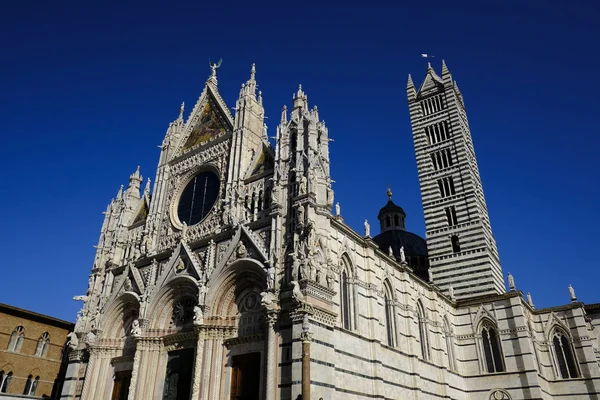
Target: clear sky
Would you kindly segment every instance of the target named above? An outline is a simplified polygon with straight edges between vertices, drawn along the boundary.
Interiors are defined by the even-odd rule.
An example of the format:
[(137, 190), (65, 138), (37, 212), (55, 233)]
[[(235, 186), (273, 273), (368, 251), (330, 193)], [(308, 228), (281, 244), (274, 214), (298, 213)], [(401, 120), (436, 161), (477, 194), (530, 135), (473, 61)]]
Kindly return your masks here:
[(218, 88), (230, 107), (235, 104), (240, 84), (248, 79), (251, 63), (256, 63), (258, 82), (263, 93), (269, 131), (274, 134), (282, 105), (291, 105), (292, 94), (301, 82), (311, 105), (317, 105), (330, 130), (333, 185), (346, 222), (362, 234), (365, 217), (378, 233), (377, 212), (386, 203), (386, 187), (391, 184), (395, 201), (407, 211), (407, 229), (424, 236), (424, 223), (405, 90), (408, 72), (419, 86), (427, 68), (421, 53), (436, 55), (431, 61), (438, 72), (443, 57), (464, 94), (492, 225), (505, 275), (511, 271), (520, 290), (531, 292), (537, 308), (569, 302), (568, 284), (573, 284), (579, 299), (587, 303), (600, 302), (597, 289), (600, 273), (598, 257), (600, 177), (598, 112), (599, 106), (599, 1), (519, 0), (388, 2), (369, 1), (357, 3), (217, 1), (169, 2), (139, 1), (31, 1), (8, 2), (0, 14), (0, 130), (2, 137), (0, 204), (3, 215), (0, 232), (0, 301), (72, 321), (81, 305), (71, 298), (85, 291), (106, 205), (139, 164), (144, 177), (154, 178), (160, 145), (169, 122), (176, 119), (182, 100), (190, 112), (209, 74), (208, 61), (223, 58)]

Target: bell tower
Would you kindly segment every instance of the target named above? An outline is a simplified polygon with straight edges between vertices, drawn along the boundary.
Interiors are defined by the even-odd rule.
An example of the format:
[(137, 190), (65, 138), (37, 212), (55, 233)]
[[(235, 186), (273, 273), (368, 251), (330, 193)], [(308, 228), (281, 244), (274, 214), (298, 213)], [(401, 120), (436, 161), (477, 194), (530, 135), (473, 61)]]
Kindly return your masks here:
[(492, 232), (463, 98), (444, 61), (442, 61), (442, 77), (438, 76), (429, 63), (424, 81), (417, 91), (410, 76), (408, 78), (407, 93), (426, 227), (426, 235), (431, 272), (434, 283), (447, 293), (452, 286), (456, 297), (466, 297), (505, 292), (505, 287), (496, 244)]

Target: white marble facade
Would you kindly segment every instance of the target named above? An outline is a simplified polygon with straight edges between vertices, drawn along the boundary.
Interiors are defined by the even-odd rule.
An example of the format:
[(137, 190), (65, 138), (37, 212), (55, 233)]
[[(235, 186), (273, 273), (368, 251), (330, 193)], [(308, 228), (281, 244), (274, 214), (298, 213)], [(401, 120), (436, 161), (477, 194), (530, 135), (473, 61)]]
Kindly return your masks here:
[[(255, 68), (241, 89), (233, 116), (219, 93), (215, 66), (197, 102), (186, 121), (183, 104), (178, 118), (170, 124), (163, 142), (152, 194), (150, 180), (143, 190), (140, 170), (130, 176), (128, 189), (121, 189), (108, 206), (86, 294), (76, 298), (84, 301), (70, 345), (70, 362), (61, 399), (266, 399), (271, 400), (332, 399), (600, 399), (599, 337), (600, 307), (578, 303), (573, 290), (568, 305), (536, 310), (511, 279), (509, 292), (494, 278), (481, 284), (495, 289), (479, 296), (455, 293), (450, 282), (435, 283), (448, 268), (448, 261), (427, 280), (417, 275), (403, 257), (392, 256), (369, 236), (358, 234), (345, 224), (339, 206), (332, 215), (334, 197), (329, 169), (328, 130), (316, 107), (309, 108), (306, 94), (299, 87), (290, 110), (283, 108), (274, 147), (267, 138), (261, 92), (256, 91)], [(492, 276), (499, 267), (496, 254), (491, 255)], [(472, 259), (459, 253), (459, 268)], [(196, 208), (198, 193), (202, 193), (202, 207)], [(460, 244), (468, 249), (468, 238)]]

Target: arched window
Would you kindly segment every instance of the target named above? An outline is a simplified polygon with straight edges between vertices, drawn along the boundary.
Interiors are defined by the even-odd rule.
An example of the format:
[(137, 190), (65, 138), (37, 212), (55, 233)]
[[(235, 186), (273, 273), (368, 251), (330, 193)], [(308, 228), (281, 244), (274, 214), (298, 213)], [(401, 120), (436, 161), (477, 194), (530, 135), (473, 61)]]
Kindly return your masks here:
[(387, 345), (392, 347), (396, 345), (396, 331), (395, 314), (393, 302), (393, 292), (390, 283), (386, 280), (384, 283), (384, 307), (385, 319), (386, 333)]
[(354, 318), (355, 313), (354, 288), (352, 277), (353, 277), (351, 262), (345, 254), (342, 258), (340, 281), (340, 312), (342, 328), (350, 330), (354, 329), (356, 325)]
[(11, 335), (9, 342), (8, 350), (14, 352), (19, 352), (21, 348), (24, 338), (24, 330), (23, 326), (18, 326), (13, 332)]
[(417, 312), (419, 331), (419, 337), (420, 341), (421, 351), (422, 358), (428, 360), (430, 357), (430, 352), (428, 338), (425, 312), (422, 304), (419, 300), (417, 303)]
[(49, 345), (49, 336), (48, 332), (44, 332), (40, 338), (39, 337), (38, 343), (36, 349), (36, 356), (45, 357), (47, 353)]
[(340, 298), (342, 326), (346, 329), (351, 329), (350, 322), (350, 309), (348, 279), (347, 272), (344, 270), (341, 275), (340, 284)]
[(448, 362), (448, 366), (451, 371), (456, 371), (456, 366), (454, 354), (454, 345), (452, 337), (452, 331), (449, 323), (447, 318), (445, 316), (444, 321), (444, 331), (446, 346)]
[(503, 372), (504, 368), (502, 357), (502, 354), (496, 328), (491, 322), (485, 321), (482, 325), (481, 331), (482, 333), (482, 342), (486, 368), (488, 373)]
[(556, 328), (552, 336), (552, 343), (556, 369), (558, 373), (563, 379), (576, 378), (579, 376), (576, 362), (570, 339), (566, 333), (563, 330)]
[(12, 378), (13, 373), (11, 372), (5, 373), (4, 369), (3, 371), (0, 371), (0, 393), (7, 393), (10, 382)]

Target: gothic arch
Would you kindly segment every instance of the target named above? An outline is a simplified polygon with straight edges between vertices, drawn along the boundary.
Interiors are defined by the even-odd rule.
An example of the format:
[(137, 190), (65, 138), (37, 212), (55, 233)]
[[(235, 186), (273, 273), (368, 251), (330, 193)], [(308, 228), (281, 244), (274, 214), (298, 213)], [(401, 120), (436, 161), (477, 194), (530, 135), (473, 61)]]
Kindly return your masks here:
[(512, 399), (508, 392), (502, 389), (494, 389), (489, 392), (488, 400), (510, 400)]
[(383, 282), (383, 292), (384, 310), (386, 333), (387, 344), (392, 347), (397, 345), (397, 333), (396, 315), (395, 294), (392, 285), (388, 278), (385, 278)]
[(129, 332), (131, 324), (139, 315), (139, 298), (133, 292), (126, 292), (115, 298), (106, 308), (100, 326), (103, 326), (102, 334), (103, 338), (118, 339), (123, 339), (129, 336)]
[(480, 353), (482, 356), (482, 369), (490, 373), (505, 372), (503, 351), (497, 325), (494, 321), (487, 317), (485, 317), (480, 320), (476, 333), (479, 338), (480, 346)]
[(568, 330), (557, 324), (550, 331), (550, 335), (548, 338), (549, 347), (556, 377), (560, 379), (571, 379), (579, 377), (579, 371), (578, 364), (574, 349), (572, 336), (570, 334)]
[(443, 319), (443, 328), (446, 346), (446, 350), (448, 361), (448, 368), (453, 371), (456, 371), (456, 361), (454, 353), (454, 342), (452, 326), (448, 318), (448, 315), (445, 315)]
[(174, 328), (171, 323), (174, 313), (174, 308), (178, 302), (185, 302), (191, 310), (187, 310), (188, 315), (193, 312), (193, 306), (197, 304), (198, 294), (198, 287), (195, 279), (188, 275), (180, 275), (172, 278), (163, 285), (153, 297), (153, 299), (147, 310), (148, 328), (153, 329), (169, 330)]
[(340, 257), (340, 273), (345, 270), (348, 275), (348, 277), (353, 279), (356, 278), (356, 269), (354, 264), (348, 252), (344, 252)]
[(250, 292), (259, 290), (258, 294), (267, 288), (267, 278), (264, 266), (259, 262), (250, 258), (242, 258), (232, 263), (217, 274), (212, 274), (208, 282), (209, 288), (206, 297), (206, 301), (207, 311), (205, 312), (206, 316), (228, 316), (232, 317), (238, 314), (238, 302)]
[(345, 329), (350, 330), (356, 329), (357, 325), (358, 308), (356, 300), (357, 296), (356, 277), (356, 271), (353, 263), (352, 263), (348, 253), (343, 253), (340, 258), (339, 298), (341, 326)]
[(426, 310), (421, 299), (419, 298), (416, 303), (416, 310), (418, 327), (419, 335), (419, 341), (421, 349), (421, 355), (423, 359), (430, 360), (430, 347), (428, 330), (427, 319), (427, 315)]

